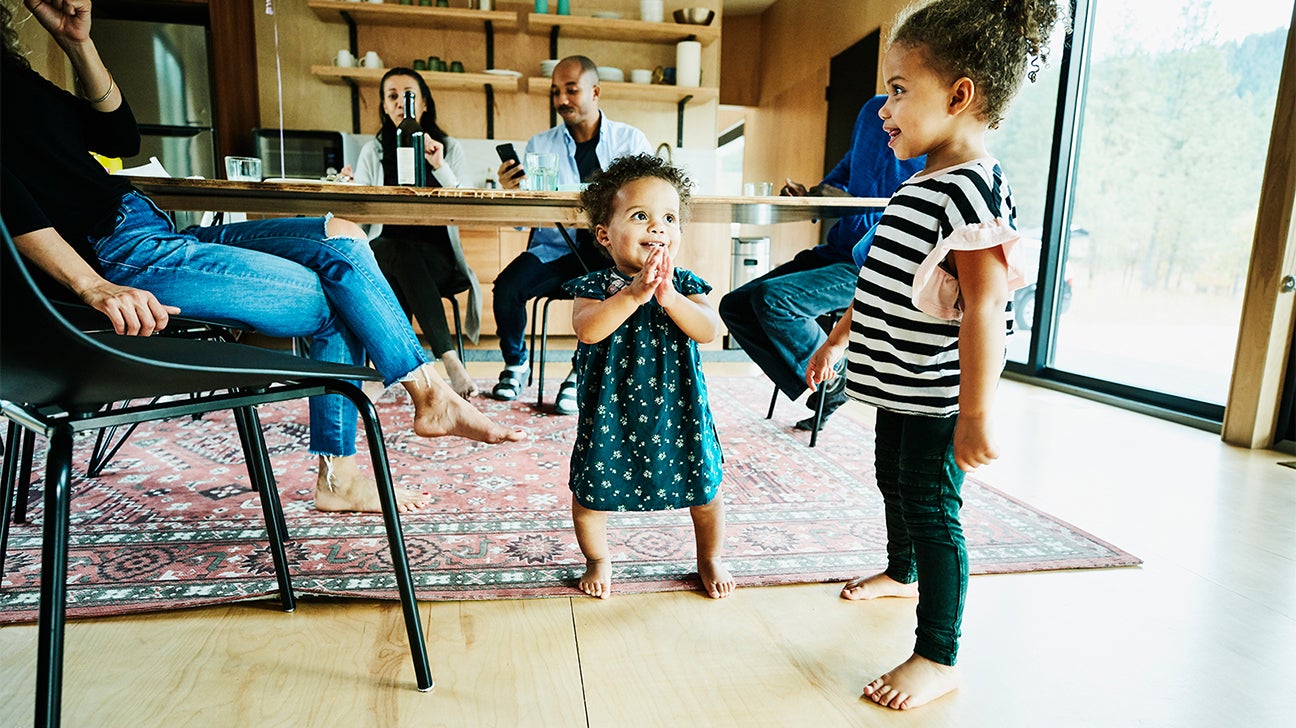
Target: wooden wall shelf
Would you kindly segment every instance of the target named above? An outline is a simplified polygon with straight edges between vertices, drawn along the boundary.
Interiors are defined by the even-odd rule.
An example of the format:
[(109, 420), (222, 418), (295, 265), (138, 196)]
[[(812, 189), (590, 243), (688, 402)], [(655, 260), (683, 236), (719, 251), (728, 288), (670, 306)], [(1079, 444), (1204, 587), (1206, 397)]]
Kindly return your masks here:
[[(584, 16), (529, 13), (525, 15), (525, 31), (534, 35), (552, 35), (556, 28), (563, 36), (615, 41), (656, 43), (672, 45), (684, 40), (697, 40), (705, 46), (719, 39), (720, 31), (718, 25), (689, 25), (670, 22), (649, 22), (638, 20), (597, 18)], [(334, 2), (330, 5), (345, 4)]]
[[(603, 97), (609, 100), (627, 100), (677, 103), (690, 97), (693, 102), (703, 103), (718, 98), (718, 89), (713, 87), (688, 87), (660, 84), (642, 84), (600, 81)], [(548, 95), (551, 87), (551, 79), (546, 77), (531, 77), (526, 80), (526, 93)]]
[(519, 19), (518, 13), (511, 11), (487, 11), (467, 9), (400, 5), (393, 2), (376, 3), (333, 0), (308, 0), (308, 5), (324, 22), (345, 23), (347, 14), (357, 23), (372, 25), (449, 29), (480, 30), (488, 20), (498, 29), (508, 29), (517, 27)]
[[(461, 73), (418, 71), (419, 75), (426, 81), (432, 90), (470, 90), (481, 91), (489, 84), (497, 93), (516, 93), (522, 91), (522, 79), (518, 77), (481, 73)], [(349, 85), (353, 83), (362, 86), (377, 86), (389, 68), (340, 67), (329, 65), (312, 65), (311, 73), (325, 83)], [(547, 94), (549, 81), (545, 79), (545, 90)]]

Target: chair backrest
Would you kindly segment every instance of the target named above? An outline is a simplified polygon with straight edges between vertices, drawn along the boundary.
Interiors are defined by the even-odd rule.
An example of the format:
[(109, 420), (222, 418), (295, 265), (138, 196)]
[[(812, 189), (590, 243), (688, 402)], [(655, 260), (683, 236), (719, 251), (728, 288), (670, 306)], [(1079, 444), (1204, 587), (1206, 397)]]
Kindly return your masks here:
[(256, 128), (252, 132), (257, 156), (262, 160), (262, 173), (265, 178), (276, 178), (280, 177), (317, 179), (326, 175), (329, 168), (339, 172), (345, 165), (343, 135), (335, 131)]
[(24, 405), (95, 408), (105, 403), (164, 395), (240, 387), (260, 387), (280, 381), (313, 377), (340, 377), (350, 379), (377, 379), (376, 373), (367, 369), (305, 360), (288, 354), (232, 343), (163, 337), (120, 336), (110, 333), (85, 334), (59, 313), (35, 282), (2, 220), (0, 224), (0, 399)]

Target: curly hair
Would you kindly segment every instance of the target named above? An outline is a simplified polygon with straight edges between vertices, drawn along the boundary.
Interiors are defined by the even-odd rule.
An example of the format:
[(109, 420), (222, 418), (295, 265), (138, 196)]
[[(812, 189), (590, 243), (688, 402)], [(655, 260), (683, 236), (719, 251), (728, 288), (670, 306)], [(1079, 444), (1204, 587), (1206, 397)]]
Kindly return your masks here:
[(607, 225), (611, 218), (615, 197), (622, 187), (635, 180), (652, 177), (662, 180), (674, 187), (680, 197), (680, 211), (681, 223), (687, 220), (693, 183), (680, 169), (649, 153), (619, 157), (580, 194), (581, 203), (592, 226)]
[(19, 42), (17, 30), (13, 21), (13, 12), (9, 6), (8, 0), (4, 0), (4, 2), (0, 2), (0, 54), (6, 62), (12, 62), (30, 69), (30, 64)]
[(981, 99), (977, 113), (992, 129), (998, 127), (1011, 101), (1019, 90), (1024, 76), (1034, 82), (1040, 67), (1048, 64), (1048, 43), (1055, 26), (1066, 19), (1066, 13), (1055, 0), (933, 0), (908, 6), (897, 18), (888, 40), (888, 46), (925, 47), (934, 70), (951, 80), (966, 77), (972, 80)]

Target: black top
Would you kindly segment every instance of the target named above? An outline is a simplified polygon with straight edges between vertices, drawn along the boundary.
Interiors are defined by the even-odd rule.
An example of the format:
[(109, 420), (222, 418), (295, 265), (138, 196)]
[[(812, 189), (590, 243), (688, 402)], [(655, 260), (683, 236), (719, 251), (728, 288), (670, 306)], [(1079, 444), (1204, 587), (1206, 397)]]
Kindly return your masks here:
[(98, 269), (97, 259), (87, 240), (92, 231), (113, 223), (122, 195), (133, 189), (128, 178), (110, 176), (88, 152), (92, 150), (109, 157), (130, 157), (139, 153), (140, 137), (133, 114), (125, 101), (114, 111), (105, 113), (94, 110), (88, 102), (57, 87), (35, 72), (7, 58), (0, 62), (0, 178), (0, 211), (11, 235), (18, 235), (53, 226), (81, 257)]
[(585, 142), (576, 142), (576, 148), (573, 156), (582, 182), (590, 182), (602, 170), (596, 153), (599, 138), (596, 134), (592, 139)]

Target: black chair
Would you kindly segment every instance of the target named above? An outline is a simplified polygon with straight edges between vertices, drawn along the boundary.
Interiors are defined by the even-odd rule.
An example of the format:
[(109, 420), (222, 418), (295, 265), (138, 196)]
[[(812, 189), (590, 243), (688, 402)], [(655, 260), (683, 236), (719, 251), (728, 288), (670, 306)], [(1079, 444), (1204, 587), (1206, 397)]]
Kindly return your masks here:
[[(825, 402), (830, 388), (830, 382), (821, 382), (817, 389), (818, 399), (810, 440), (808, 446), (812, 448), (816, 446), (818, 435), (823, 423)], [(830, 331), (844, 314), (846, 309), (837, 309), (828, 312), (818, 317), (817, 321), (825, 331)], [(780, 391), (776, 385), (773, 390), (766, 419), (772, 419)], [(839, 372), (838, 377), (844, 376), (844, 372)]]
[[(427, 691), (433, 684), (385, 448), (375, 409), (359, 388), (347, 380), (378, 380), (377, 373), (369, 369), (309, 361), (289, 354), (230, 343), (161, 337), (137, 337), (82, 333), (56, 311), (32, 279), (4, 224), (0, 223), (0, 413), (18, 426), (48, 438), (40, 589), (35, 713), (37, 726), (60, 724), (69, 529), (71, 460), (74, 434), (107, 427), (229, 409), (234, 412), (251, 480), (260, 495), (283, 610), (296, 609), (282, 536), (287, 530), (255, 406), (327, 393), (345, 395), (359, 410), (366, 432), (418, 687)], [(0, 553), (7, 539), (14, 479), (6, 477), (0, 499)], [(179, 394), (191, 396), (103, 411), (104, 404)], [(15, 467), (12, 435), (8, 441), (4, 469)]]
[[(556, 301), (573, 300), (573, 296), (565, 292), (561, 286), (532, 300), (531, 322), (529, 340), (529, 369), (532, 379), (527, 382), (528, 387), (536, 377), (536, 346), (537, 334), (536, 327), (537, 321), (541, 321), (537, 394), (536, 407), (543, 407), (544, 372), (547, 355), (547, 343), (550, 305)], [(578, 247), (568, 231), (560, 222), (555, 224), (570, 250), (576, 257), (585, 273), (589, 273), (590, 269), (584, 258), (580, 255)], [(537, 319), (538, 310), (543, 314)]]
[[(33, 455), (36, 433), (22, 428), (14, 421), (10, 421), (5, 440), (11, 450), (20, 457), (7, 459), (0, 482), (0, 493), (11, 488), (17, 489), (11, 518), (14, 523), (25, 523), (30, 489)], [(141, 423), (135, 422), (128, 425), (111, 425), (98, 431), (86, 468), (87, 477), (98, 477)], [(179, 317), (171, 317), (167, 328), (158, 334), (173, 337), (233, 342), (237, 338), (233, 330), (220, 324)], [(51, 299), (50, 302), (56, 312), (81, 332), (89, 334), (111, 332), (111, 327), (103, 314), (83, 304)], [(0, 572), (5, 561), (4, 540), (0, 538)], [(104, 410), (127, 406), (130, 402), (117, 402), (104, 405)]]

